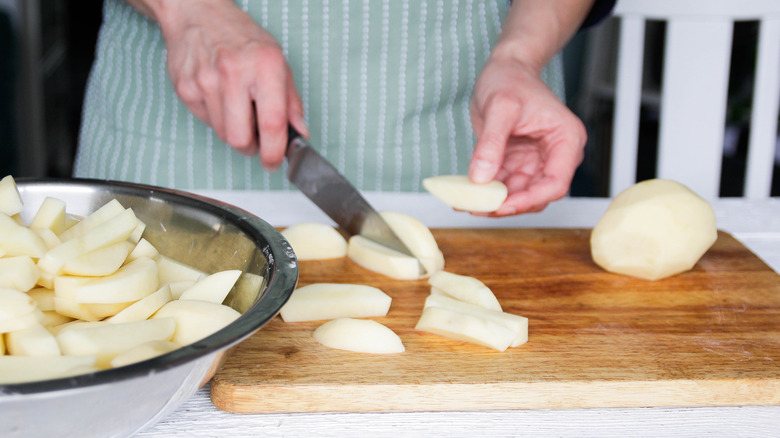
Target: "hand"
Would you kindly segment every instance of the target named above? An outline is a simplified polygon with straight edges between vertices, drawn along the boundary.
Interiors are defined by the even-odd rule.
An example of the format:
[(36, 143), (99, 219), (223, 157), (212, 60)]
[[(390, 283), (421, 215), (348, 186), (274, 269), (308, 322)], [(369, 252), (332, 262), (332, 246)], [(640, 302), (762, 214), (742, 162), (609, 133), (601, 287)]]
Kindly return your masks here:
[(177, 94), (193, 114), (212, 127), (219, 138), (241, 153), (250, 156), (259, 153), (262, 164), (269, 170), (275, 170), (281, 165), (286, 150), (288, 122), (304, 135), (309, 135), (303, 120), (303, 107), (281, 47), (272, 36), (229, 0), (189, 0), (185, 2), (170, 2), (167, 10), (156, 15), (167, 44), (167, 68)]
[(538, 72), (527, 67), (517, 60), (491, 57), (476, 83), (471, 106), (472, 123), (478, 139), (470, 165), (469, 172), (471, 180), (477, 183), (484, 183), (496, 179), (502, 181), (508, 187), (508, 197), (501, 207), (489, 216), (502, 216), (541, 211), (551, 202), (565, 196), (569, 189), (574, 172), (582, 160), (586, 136), (585, 126), (558, 98), (542, 81)]

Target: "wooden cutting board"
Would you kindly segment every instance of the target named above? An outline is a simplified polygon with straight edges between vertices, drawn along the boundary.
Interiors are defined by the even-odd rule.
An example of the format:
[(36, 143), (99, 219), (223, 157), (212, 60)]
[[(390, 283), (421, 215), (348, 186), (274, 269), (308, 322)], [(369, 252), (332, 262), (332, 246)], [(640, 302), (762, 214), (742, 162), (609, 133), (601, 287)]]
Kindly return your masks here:
[(317, 343), (310, 334), (321, 322), (285, 323), (278, 317), (236, 348), (211, 382), (211, 399), (219, 409), (235, 412), (410, 411), (667, 406), (780, 405), (780, 276), (731, 236), (721, 232), (716, 243), (691, 272), (653, 282), (607, 273), (592, 263), (589, 253), (589, 230), (553, 229), (434, 229), (434, 234), (445, 257), (447, 271), (477, 277), (491, 288), (507, 312), (529, 317), (529, 343), (501, 352), (413, 330), (430, 289), (426, 281), (396, 281), (365, 270), (347, 259), (300, 263), (300, 285), (316, 282), (360, 283), (378, 287), (394, 298), (388, 316), (375, 319), (392, 329), (403, 339), (407, 352), (394, 355), (369, 355), (330, 349)]

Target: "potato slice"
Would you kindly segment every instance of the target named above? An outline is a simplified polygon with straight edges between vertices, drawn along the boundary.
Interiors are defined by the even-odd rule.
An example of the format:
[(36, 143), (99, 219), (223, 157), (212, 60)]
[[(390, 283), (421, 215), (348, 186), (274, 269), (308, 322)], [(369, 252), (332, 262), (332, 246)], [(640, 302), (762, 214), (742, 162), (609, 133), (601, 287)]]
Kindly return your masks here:
[(43, 312), (38, 309), (35, 309), (27, 313), (7, 318), (0, 317), (0, 334), (24, 329), (40, 323), (43, 321), (44, 317)]
[(444, 257), (430, 229), (417, 219), (411, 216), (402, 213), (390, 211), (383, 211), (379, 213), (393, 231), (416, 258), (422, 263), (426, 270), (426, 275), (430, 275), (444, 268)]
[(46, 229), (51, 231), (58, 236), (66, 230), (66, 206), (65, 202), (59, 199), (51, 197), (46, 197), (37, 211), (28, 228), (35, 229)]
[(348, 255), (351, 260), (357, 264), (367, 269), (387, 276), (392, 278), (406, 280), (418, 279), (423, 277), (427, 274), (421, 268), (421, 262), (416, 258), (402, 253), (377, 243), (359, 235), (353, 235), (348, 242)]
[(132, 348), (118, 355), (111, 360), (110, 365), (114, 368), (127, 365), (156, 357), (179, 348), (178, 345), (170, 341), (158, 340), (154, 341), (150, 341)]
[(282, 233), (292, 247), (298, 260), (321, 260), (341, 258), (347, 255), (347, 240), (332, 226), (320, 223), (306, 222), (293, 225), (283, 230)]
[(440, 271), (429, 277), (429, 283), (432, 285), (431, 294), (443, 294), (449, 296), (458, 300), (500, 312), (502, 308), (498, 300), (490, 289), (481, 281), (473, 277), (451, 273), (444, 271)]
[(127, 257), (126, 261), (129, 262), (141, 257), (146, 257), (157, 260), (160, 255), (157, 249), (149, 242), (145, 239), (141, 238), (135, 245), (133, 249)]
[(156, 261), (146, 258), (139, 258), (125, 265), (113, 274), (102, 277), (97, 277), (76, 288), (74, 300), (83, 303), (122, 303), (136, 301), (149, 295), (159, 288), (158, 271)]
[(389, 310), (392, 298), (379, 289), (371, 286), (355, 284), (317, 283), (295, 289), (289, 299), (279, 312), (284, 322), (293, 322), (323, 320), (327, 320), (345, 317), (359, 318), (364, 317), (376, 317), (385, 316)]
[(23, 203), (14, 179), (11, 175), (6, 175), (0, 182), (0, 212), (1, 212), (9, 216), (15, 215), (19, 213), (23, 210)]
[(101, 207), (85, 217), (79, 220), (66, 230), (59, 234), (60, 239), (64, 242), (79, 236), (83, 235), (97, 227), (121, 214), (126, 210), (117, 199), (113, 199)]
[(163, 306), (173, 299), (172, 298), (169, 285), (164, 285), (153, 293), (130, 305), (113, 316), (109, 317), (105, 321), (113, 323), (118, 323), (143, 320), (147, 319)]
[(239, 270), (227, 270), (212, 274), (198, 281), (192, 286), (183, 292), (179, 298), (183, 300), (197, 300), (208, 301), (221, 304), (243, 272)]
[(62, 315), (54, 310), (43, 310), (42, 313), (44, 317), (40, 320), (40, 324), (47, 328), (50, 328), (74, 321), (74, 318), (64, 315)]
[(37, 309), (37, 302), (25, 293), (15, 289), (3, 287), (0, 290), (0, 304), (0, 321), (8, 320), (14, 318), (26, 315)]
[(86, 321), (98, 321), (110, 316), (115, 315), (132, 304), (132, 302), (116, 303), (82, 303), (69, 298), (64, 298), (55, 296), (54, 300), (55, 304), (55, 311), (61, 315)]
[(207, 273), (181, 262), (172, 259), (161, 254), (157, 258), (159, 283), (162, 285), (175, 282), (184, 281), (198, 281), (206, 277)]
[(7, 356), (0, 356), (0, 384), (9, 384), (68, 377), (80, 374), (84, 374), (86, 370), (95, 370), (96, 356), (59, 356), (47, 357), (25, 356)]
[(28, 256), (16, 256), (0, 258), (0, 288), (9, 288), (21, 291), (27, 291), (33, 288), (39, 279), (39, 271), (34, 261)]
[(455, 312), (471, 315), (480, 318), (491, 320), (497, 323), (505, 326), (515, 333), (514, 339), (509, 347), (516, 347), (525, 343), (528, 341), (528, 319), (522, 316), (512, 314), (501, 311), (490, 310), (483, 307), (451, 298), (445, 295), (437, 295), (433, 294), (428, 296), (424, 304), (424, 308), (433, 307), (438, 307), (448, 309)]
[(200, 340), (220, 330), (242, 315), (230, 307), (224, 305), (206, 301), (190, 300), (174, 300), (165, 305), (153, 315), (152, 320), (171, 317), (177, 322), (175, 332), (171, 340), (182, 347)]
[(62, 244), (46, 252), (38, 262), (39, 269), (53, 275), (59, 275), (65, 263), (83, 254), (126, 240), (137, 226), (138, 221), (131, 209), (128, 209), (97, 226), (69, 240), (64, 239)]
[(708, 202), (683, 185), (671, 180), (654, 179), (638, 183), (620, 193), (612, 202), (593, 230), (590, 238), (591, 254), (595, 263), (607, 271), (649, 280), (657, 280), (690, 270), (717, 239), (717, 229), (714, 211)]
[(81, 255), (67, 261), (62, 268), (62, 272), (66, 274), (80, 276), (106, 276), (115, 273), (124, 263), (127, 257), (134, 247), (134, 245), (128, 241), (121, 241), (114, 244), (103, 247)]
[(172, 318), (158, 318), (142, 321), (137, 321), (115, 324), (107, 324), (90, 327), (74, 328), (61, 331), (55, 336), (63, 353), (67, 355), (93, 355), (98, 357), (97, 367), (106, 367), (114, 357), (123, 352), (150, 341), (159, 340), (171, 340), (176, 328), (176, 321)]
[(33, 231), (42, 239), (48, 251), (58, 246), (62, 243), (58, 236), (52, 230), (45, 228), (29, 228)]
[(54, 336), (41, 324), (36, 324), (24, 329), (7, 333), (5, 335), (8, 350), (11, 355), (20, 356), (59, 356), (61, 353), (59, 346)]
[(508, 194), (507, 187), (501, 182), (496, 180), (483, 184), (472, 183), (467, 175), (441, 175), (423, 179), (422, 183), (424, 188), (438, 199), (456, 209), (474, 212), (492, 212), (497, 210), (504, 202)]
[(16, 256), (25, 255), (37, 259), (43, 256), (47, 250), (46, 244), (39, 235), (32, 230), (20, 225), (13, 219), (10, 216), (0, 213), (0, 248), (4, 253), (5, 256)]
[(320, 343), (331, 348), (363, 353), (382, 354), (400, 353), (405, 351), (405, 347), (397, 334), (382, 324), (372, 320), (345, 318), (340, 318), (326, 322), (314, 330), (313, 337)]
[(43, 311), (50, 311), (54, 310), (54, 291), (51, 289), (39, 287), (28, 290), (27, 295), (35, 300), (37, 304), (37, 308)]
[(513, 342), (516, 337), (516, 332), (490, 318), (484, 318), (476, 315), (459, 312), (451, 309), (439, 307), (426, 307), (423, 311), (415, 327), (417, 330), (487, 347), (500, 351), (505, 351)]

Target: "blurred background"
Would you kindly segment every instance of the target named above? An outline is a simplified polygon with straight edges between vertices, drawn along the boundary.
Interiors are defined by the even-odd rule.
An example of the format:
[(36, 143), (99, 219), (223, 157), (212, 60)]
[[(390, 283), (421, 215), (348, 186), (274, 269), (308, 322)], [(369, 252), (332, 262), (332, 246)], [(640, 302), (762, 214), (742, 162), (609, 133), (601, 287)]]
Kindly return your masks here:
[[(0, 175), (65, 177), (70, 175), (76, 148), (84, 87), (93, 58), (97, 34), (100, 25), (102, 0), (0, 0)], [(571, 192), (572, 196), (607, 196), (612, 127), (615, 65), (619, 24), (616, 19), (608, 19), (598, 27), (579, 33), (564, 50), (567, 103), (586, 124), (589, 134), (585, 160), (578, 171)], [(721, 196), (742, 196), (747, 144), (758, 26), (756, 22), (739, 22), (735, 24), (731, 61), (732, 65), (723, 152)], [(640, 147), (637, 168), (638, 180), (653, 177), (656, 157), (655, 145), (657, 139), (665, 29), (664, 22), (647, 22), (640, 130)], [(778, 140), (772, 196), (780, 196), (780, 140)]]

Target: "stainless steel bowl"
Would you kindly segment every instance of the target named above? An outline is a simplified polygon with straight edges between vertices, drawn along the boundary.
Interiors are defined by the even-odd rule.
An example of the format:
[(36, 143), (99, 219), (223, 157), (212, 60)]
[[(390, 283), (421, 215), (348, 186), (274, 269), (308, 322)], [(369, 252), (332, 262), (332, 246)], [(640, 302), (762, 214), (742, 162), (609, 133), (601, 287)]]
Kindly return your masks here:
[(153, 424), (172, 412), (211, 378), (226, 356), (230, 348), (251, 335), (277, 314), (292, 292), (297, 281), (298, 265), (291, 247), (277, 230), (257, 217), (230, 205), (178, 191), (135, 184), (94, 180), (36, 180), (18, 179), (17, 183), (25, 205), (24, 217), (28, 222), (46, 196), (65, 200), (69, 214), (86, 215), (114, 198), (133, 211), (147, 225), (144, 236), (164, 254), (208, 272), (235, 268), (263, 277), (262, 283), (239, 280), (250, 287), (237, 288), (225, 301), (243, 315), (223, 329), (200, 341), (155, 358), (127, 366), (74, 377), (18, 384), (0, 385), (0, 437), (89, 437), (128, 436)]

